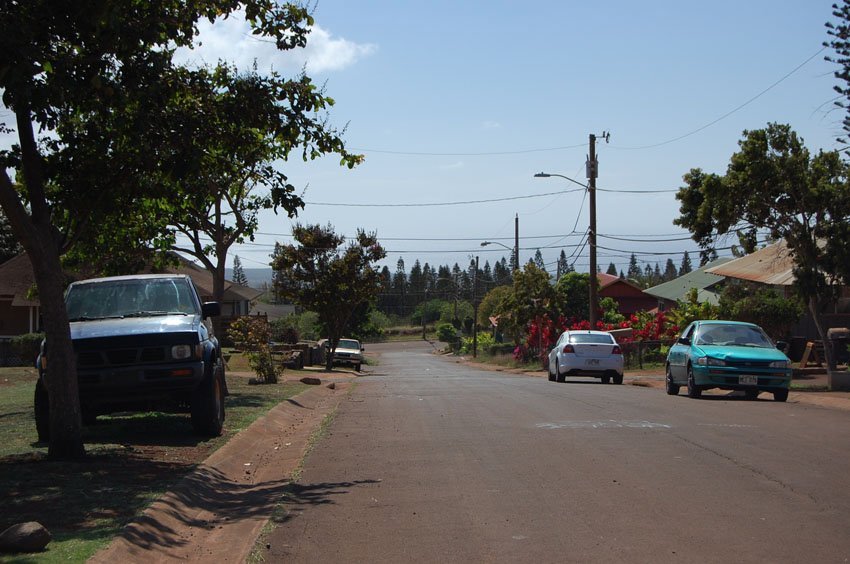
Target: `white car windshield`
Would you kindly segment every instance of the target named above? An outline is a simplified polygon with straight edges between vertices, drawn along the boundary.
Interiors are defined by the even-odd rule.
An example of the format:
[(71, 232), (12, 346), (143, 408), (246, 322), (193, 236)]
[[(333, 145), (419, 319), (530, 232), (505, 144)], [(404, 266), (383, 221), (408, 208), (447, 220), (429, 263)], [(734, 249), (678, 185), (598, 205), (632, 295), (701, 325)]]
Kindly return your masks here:
[(338, 344), (336, 348), (353, 349), (360, 350), (360, 345), (358, 341), (354, 340), (341, 339)]
[(614, 344), (613, 336), (606, 334), (579, 333), (577, 334), (570, 334), (569, 342), (575, 344)]

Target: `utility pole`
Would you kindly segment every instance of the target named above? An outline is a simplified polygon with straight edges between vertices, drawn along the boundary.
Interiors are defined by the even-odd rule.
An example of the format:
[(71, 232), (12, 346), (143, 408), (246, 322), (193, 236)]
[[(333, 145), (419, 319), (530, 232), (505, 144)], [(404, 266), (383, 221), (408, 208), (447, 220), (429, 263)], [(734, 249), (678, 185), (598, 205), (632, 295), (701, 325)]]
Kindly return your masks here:
[(479, 264), (479, 257), (475, 256), (475, 270), (473, 274), (473, 279), (472, 298), (474, 307), (473, 326), (473, 358), (477, 357), (477, 324), (478, 308), (479, 304), (477, 298), (477, 280)]
[(514, 258), (514, 270), (519, 270), (520, 266), (519, 261), (519, 223), (518, 212), (515, 217), (515, 235)]
[(589, 316), (590, 328), (595, 330), (598, 318), (598, 294), (597, 290), (598, 282), (597, 270), (596, 205), (596, 178), (598, 174), (598, 163), (595, 148), (596, 138), (595, 134), (589, 134), (589, 155), (586, 165), (586, 176), (589, 180), (588, 190), (589, 194), (589, 232), (588, 237), (590, 261), (589, 271)]

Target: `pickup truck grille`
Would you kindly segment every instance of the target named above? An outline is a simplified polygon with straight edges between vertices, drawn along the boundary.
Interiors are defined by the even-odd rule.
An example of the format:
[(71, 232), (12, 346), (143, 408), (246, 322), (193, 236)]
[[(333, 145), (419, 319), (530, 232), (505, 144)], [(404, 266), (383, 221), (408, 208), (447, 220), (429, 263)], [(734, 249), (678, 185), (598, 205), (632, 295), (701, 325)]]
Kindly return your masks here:
[(126, 366), (139, 364), (163, 362), (167, 359), (166, 347), (157, 347), (131, 348), (111, 349), (100, 351), (83, 351), (77, 354), (77, 359), (78, 367), (83, 368), (91, 368), (115, 366)]

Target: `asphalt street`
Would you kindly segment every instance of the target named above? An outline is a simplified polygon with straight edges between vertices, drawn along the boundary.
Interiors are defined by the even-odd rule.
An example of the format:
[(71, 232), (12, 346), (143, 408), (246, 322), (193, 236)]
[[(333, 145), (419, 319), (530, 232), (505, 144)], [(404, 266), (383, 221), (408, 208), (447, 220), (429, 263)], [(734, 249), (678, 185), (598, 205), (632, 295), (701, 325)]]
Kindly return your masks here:
[(381, 357), (340, 406), (327, 432), (306, 459), (298, 481), (289, 490), (275, 530), (268, 537), (267, 560), (297, 562), (847, 562), (850, 558), (850, 411), (772, 401), (714, 396), (699, 400), (667, 396), (662, 390), (625, 385), (603, 385), (589, 378), (560, 384), (537, 378), (474, 368), (434, 354), (425, 342), (368, 346)]

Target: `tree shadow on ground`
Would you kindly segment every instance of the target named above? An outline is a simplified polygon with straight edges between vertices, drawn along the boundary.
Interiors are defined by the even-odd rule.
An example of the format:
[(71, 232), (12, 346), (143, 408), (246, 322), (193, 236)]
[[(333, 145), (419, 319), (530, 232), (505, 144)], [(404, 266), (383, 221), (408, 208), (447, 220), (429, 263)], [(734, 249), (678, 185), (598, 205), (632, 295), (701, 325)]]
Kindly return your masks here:
[(271, 520), (278, 525), (288, 522), (295, 516), (293, 510), (299, 507), (333, 504), (336, 496), (347, 494), (350, 489), (358, 486), (379, 483), (381, 480), (370, 479), (340, 482), (308, 484), (290, 483), (284, 488), (282, 503), (276, 509)]

